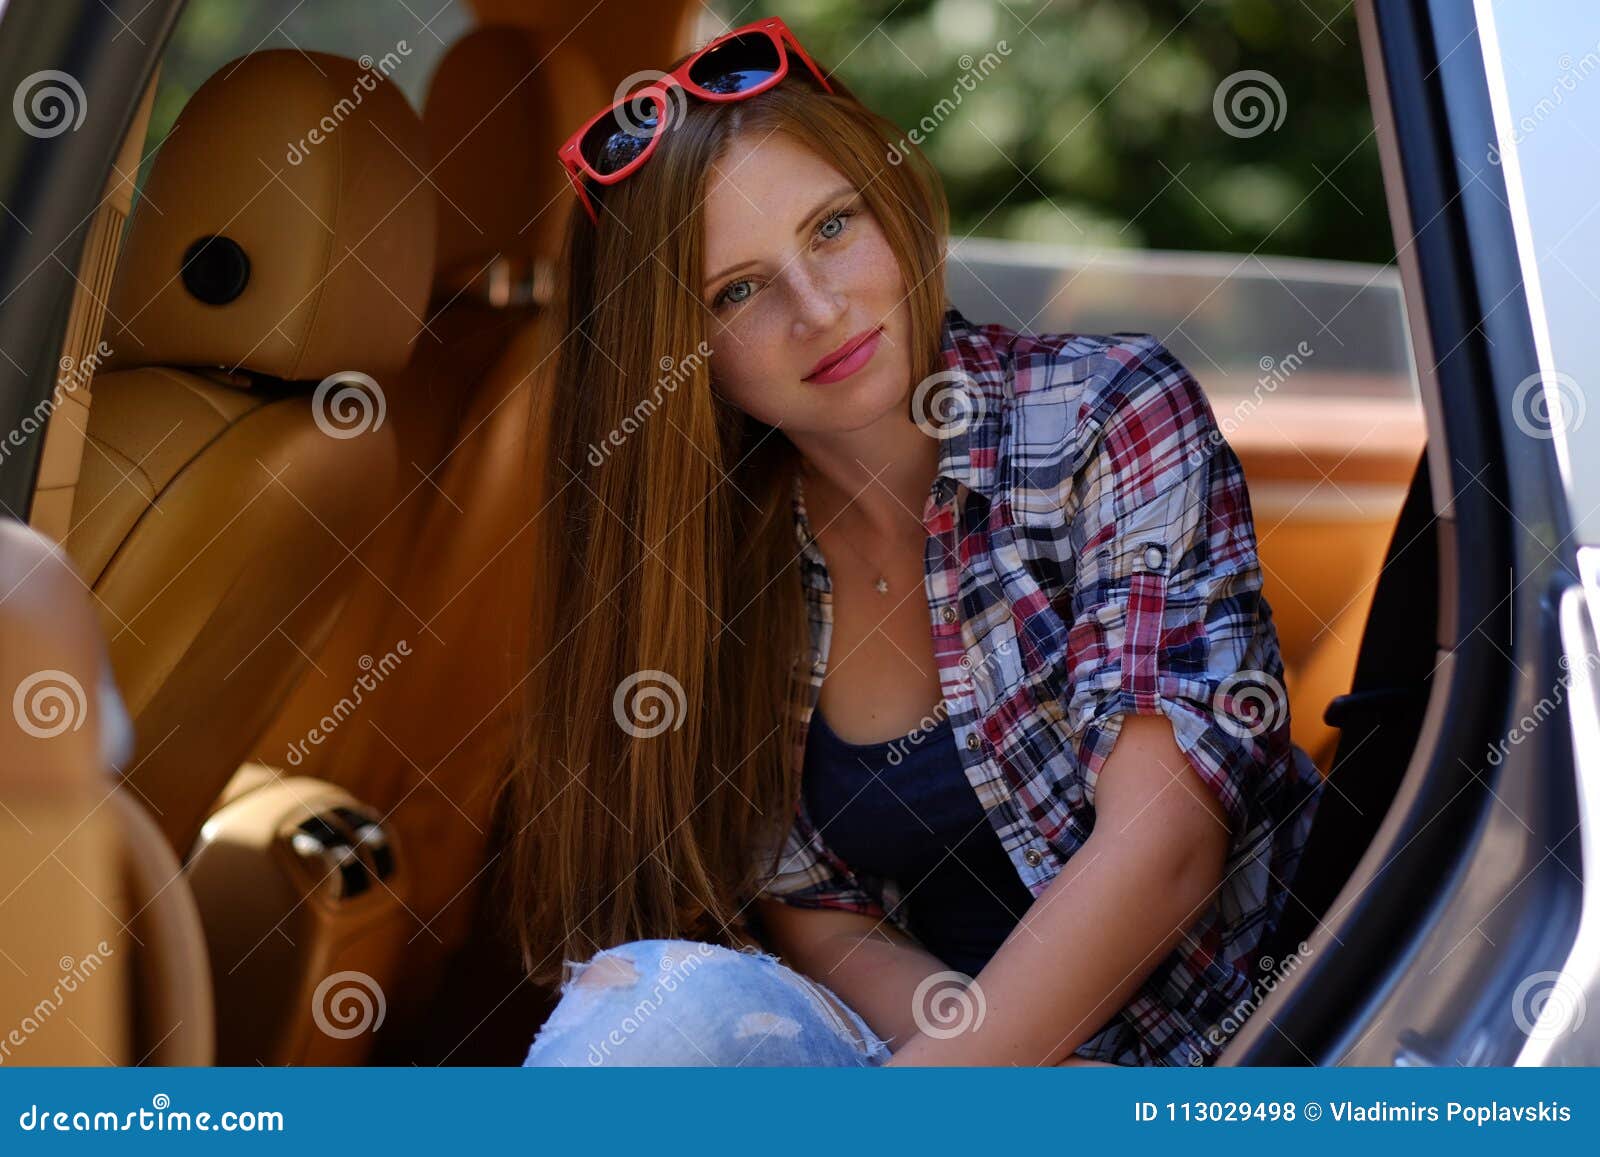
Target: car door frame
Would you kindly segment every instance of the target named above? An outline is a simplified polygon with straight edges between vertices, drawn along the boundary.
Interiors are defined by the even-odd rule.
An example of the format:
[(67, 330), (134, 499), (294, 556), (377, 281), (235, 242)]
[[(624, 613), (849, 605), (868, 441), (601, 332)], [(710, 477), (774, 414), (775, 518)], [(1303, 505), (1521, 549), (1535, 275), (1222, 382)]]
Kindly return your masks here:
[(1223, 1064), (1461, 1065), (1518, 1063), (1527, 1045), (1527, 981), (1561, 967), (1576, 933), (1581, 903), (1572, 746), (1564, 721), (1552, 719), (1494, 763), (1492, 756), (1524, 710), (1548, 694), (1564, 670), (1556, 604), (1576, 580), (1575, 555), (1553, 451), (1514, 429), (1516, 390), (1538, 364), (1503, 174), (1485, 159), (1495, 126), (1474, 10), (1458, 0), (1359, 0), (1357, 9), (1386, 187), (1429, 429), (1427, 459), (1435, 505), (1440, 584), (1436, 640), (1439, 657), (1423, 727), (1393, 805), (1351, 878), (1307, 943), (1307, 960), (1270, 992), (1221, 1058)]
[(13, 94), (13, 106), (51, 85), (66, 98), (57, 108), (67, 120), (44, 119), (27, 132), (16, 115), (7, 127), (9, 163), (0, 168), (0, 198), (7, 224), (0, 231), (0, 402), (0, 513), (25, 522), (31, 505), (44, 435), (58, 379), (58, 363), (83, 248), (119, 147), (183, 6), (183, 0), (155, 0), (134, 12), (135, 5), (90, 4), (80, 5), (10, 4), (0, 9), (0, 92)]

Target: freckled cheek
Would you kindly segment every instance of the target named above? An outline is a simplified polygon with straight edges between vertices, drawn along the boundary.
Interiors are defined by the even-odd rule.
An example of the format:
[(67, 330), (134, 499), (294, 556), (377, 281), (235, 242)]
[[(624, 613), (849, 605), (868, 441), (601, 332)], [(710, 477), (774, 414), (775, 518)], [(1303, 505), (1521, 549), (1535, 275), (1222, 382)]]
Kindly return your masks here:
[[(719, 392), (736, 403), (758, 390), (761, 383), (771, 383), (776, 375), (783, 373), (783, 329), (765, 319), (752, 316), (743, 318), (721, 333), (715, 342), (709, 364), (713, 380)], [(776, 311), (762, 311), (770, 315)]]
[(732, 332), (724, 334), (709, 363), (715, 390), (728, 403), (762, 421), (772, 424), (787, 420), (795, 399), (785, 397), (778, 384), (795, 378), (792, 369), (785, 361), (782, 330), (770, 331), (753, 325), (739, 328), (736, 341)]
[(877, 373), (897, 378), (910, 374), (910, 311), (906, 301), (905, 280), (893, 251), (880, 233), (874, 232), (839, 256), (840, 264), (835, 270), (838, 290), (848, 299), (853, 315), (866, 325), (879, 320), (886, 322), (889, 339), (877, 357)]
[(904, 280), (892, 250), (880, 233), (874, 232), (840, 257), (840, 264), (836, 271), (838, 289), (851, 299), (852, 305), (880, 311), (892, 308), (904, 294)]

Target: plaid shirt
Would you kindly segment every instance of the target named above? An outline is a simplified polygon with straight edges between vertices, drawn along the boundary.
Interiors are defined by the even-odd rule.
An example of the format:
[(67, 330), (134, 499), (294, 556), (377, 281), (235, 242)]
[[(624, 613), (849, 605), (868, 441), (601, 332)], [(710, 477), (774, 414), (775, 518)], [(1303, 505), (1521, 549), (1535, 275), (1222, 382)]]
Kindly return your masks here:
[[(1187, 759), (1224, 806), (1232, 830), (1223, 883), (1216, 897), (1125, 1006), (1076, 1055), (1128, 1065), (1208, 1065), (1260, 996), (1255, 948), (1280, 914), (1321, 794), (1321, 777), (1307, 756), (1291, 743), (1277, 638), (1266, 602), (1243, 472), (1196, 380), (1156, 338), (1142, 333), (1025, 335), (997, 325), (974, 325), (949, 308), (943, 326), (944, 370), (919, 389), (912, 407), (928, 414), (930, 383), (942, 416), (924, 427), (941, 437), (939, 472), (923, 514), (930, 539), (925, 584), (943, 699), (966, 775), (1020, 878), (1038, 898), (1093, 830), (1095, 782), (1126, 714), (1165, 714)], [(851, 871), (809, 821), (802, 798), (774, 875), (764, 878), (757, 893), (803, 907), (839, 908), (887, 919), (911, 935), (902, 887), (894, 881)], [(833, 598), (824, 561), (811, 536), (797, 478), (794, 509), (813, 644), (797, 710), (808, 725), (827, 666)]]

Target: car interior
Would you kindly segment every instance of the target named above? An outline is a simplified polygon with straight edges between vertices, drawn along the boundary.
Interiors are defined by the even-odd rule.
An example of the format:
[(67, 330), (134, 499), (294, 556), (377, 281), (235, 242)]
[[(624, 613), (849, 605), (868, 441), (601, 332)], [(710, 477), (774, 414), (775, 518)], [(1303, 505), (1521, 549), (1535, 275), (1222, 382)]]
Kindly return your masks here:
[[(0, 895), (13, 928), (75, 920), (113, 978), (36, 1035), (29, 1064), (517, 1064), (553, 998), (523, 981), (495, 874), (506, 832), (495, 792), (515, 745), (540, 544), (541, 369), (555, 349), (545, 310), (570, 192), (552, 153), (632, 62), (665, 61), (691, 41), (695, 5), (669, 5), (614, 46), (602, 28), (555, 29), (487, 0), (441, 53), (420, 101), (390, 83), (361, 88), (370, 64), (311, 45), (266, 44), (216, 64), (161, 138), (149, 135), (162, 72), (128, 97), (130, 124), (81, 257), (59, 362), (94, 371), (50, 418), (28, 524), (0, 529), (0, 628), (25, 645), (0, 651), (9, 687), (37, 671), (110, 671), (131, 724), (131, 751), (109, 774), (92, 726), (49, 746), (9, 729), (4, 802)], [(1248, 478), (1266, 584), (1284, 655), (1294, 737), (1332, 782), (1281, 929), (1262, 955), (1279, 959), (1317, 927), (1374, 834), (1412, 755), (1433, 662), (1433, 616), (1416, 614), (1437, 585), (1425, 437), (1400, 293), (1386, 271), (1123, 255), (1120, 265), (1025, 245), (972, 242), (952, 246), (950, 296), (969, 316), (1027, 329), (1148, 330), (1161, 334), (1205, 386)], [(328, 1032), (329, 983), (347, 973), (374, 978), (382, 1004), (375, 1032)], [(1296, 311), (1314, 291), (1331, 302), (1269, 332), (1244, 331), (1239, 320)], [(78, 680), (93, 720), (117, 710), (95, 680)], [(328, 142), (285, 161), (285, 146), (321, 120)], [(1300, 325), (1314, 351), (1284, 363)], [(21, 957), (50, 975), (65, 962)]]

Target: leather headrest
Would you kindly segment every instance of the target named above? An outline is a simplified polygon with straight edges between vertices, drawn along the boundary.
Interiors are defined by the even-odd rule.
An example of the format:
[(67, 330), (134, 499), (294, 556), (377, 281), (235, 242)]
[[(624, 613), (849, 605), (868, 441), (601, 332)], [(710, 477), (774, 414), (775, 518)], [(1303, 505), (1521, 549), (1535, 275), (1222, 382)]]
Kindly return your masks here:
[(535, 29), (489, 25), (473, 30), (451, 46), (436, 69), (423, 108), (429, 148), (436, 161), (434, 177), (439, 193), (439, 274), (444, 281), (479, 272), (490, 259), (501, 255), (520, 261), (554, 254), (565, 215), (567, 181), (555, 157), (563, 127), (571, 117), (589, 114), (605, 99), (591, 68), (575, 46), (549, 41)]
[(165, 365), (234, 367), (287, 380), (316, 380), (344, 370), (378, 374), (404, 366), (427, 306), (434, 265), (437, 202), (424, 176), (429, 166), (420, 120), (382, 71), (328, 54), (269, 49), (223, 65), (191, 98), (164, 142), (133, 213), (110, 301), (110, 368)]

